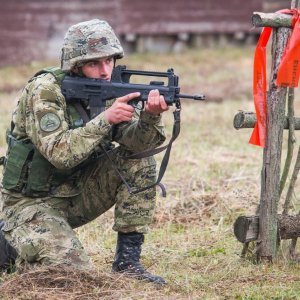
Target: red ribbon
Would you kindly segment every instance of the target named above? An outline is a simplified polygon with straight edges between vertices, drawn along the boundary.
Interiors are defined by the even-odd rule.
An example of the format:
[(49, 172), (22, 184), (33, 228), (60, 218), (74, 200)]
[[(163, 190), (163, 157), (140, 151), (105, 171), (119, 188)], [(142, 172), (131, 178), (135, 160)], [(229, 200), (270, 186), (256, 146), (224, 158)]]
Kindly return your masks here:
[(253, 95), (255, 108), (257, 119), (254, 129), (250, 138), (249, 143), (263, 147), (265, 146), (266, 132), (266, 88), (267, 84), (266, 75), (266, 47), (272, 32), (272, 28), (267, 27), (263, 29), (257, 44), (254, 57), (253, 80)]
[(285, 13), (293, 14), (293, 19), (292, 23), (293, 29), (292, 33), (289, 39), (282, 58), (281, 62), (279, 66), (277, 77), (277, 86), (282, 87), (292, 87), (290, 88), (298, 87), (300, 72), (300, 20), (299, 15), (300, 11), (295, 9)]
[[(256, 47), (254, 59), (253, 78), (253, 95), (255, 108), (257, 119), (256, 123), (249, 141), (249, 143), (263, 147), (265, 147), (266, 135), (266, 123), (267, 119), (266, 108), (266, 89), (267, 85), (266, 74), (266, 47), (273, 29), (265, 26), (263, 29)], [(300, 71), (300, 19), (299, 17), (300, 11), (295, 9), (290, 10), (286, 9), (277, 12), (282, 13), (291, 14), (293, 15), (293, 19), (292, 23), (293, 29), (292, 33), (285, 50), (277, 74), (277, 86), (284, 87), (294, 87), (298, 86)]]

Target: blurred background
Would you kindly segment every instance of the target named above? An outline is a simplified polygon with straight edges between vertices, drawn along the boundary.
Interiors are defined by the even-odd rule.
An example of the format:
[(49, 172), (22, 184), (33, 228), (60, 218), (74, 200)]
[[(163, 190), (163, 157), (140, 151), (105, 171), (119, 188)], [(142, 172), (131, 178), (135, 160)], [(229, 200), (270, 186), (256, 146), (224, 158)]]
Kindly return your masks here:
[[(154, 274), (163, 274), (171, 285), (163, 291), (152, 287), (126, 283), (125, 288), (116, 282), (104, 277), (100, 280), (109, 284), (104, 287), (106, 297), (81, 296), (84, 284), (74, 285), (74, 293), (65, 285), (66, 291), (59, 288), (46, 288), (43, 284), (33, 292), (31, 287), (39, 287), (36, 283), (27, 283), (23, 277), (14, 277), (16, 282), (7, 282), (6, 291), (0, 286), (0, 299), (136, 299), (299, 299), (300, 266), (287, 260), (285, 243), (281, 243), (282, 253), (278, 263), (269, 268), (253, 265), (252, 261), (240, 261), (241, 245), (233, 235), (233, 224), (238, 216), (255, 214), (259, 200), (263, 149), (248, 144), (252, 129), (235, 130), (232, 123), (235, 114), (240, 110), (254, 111), (252, 96), (253, 55), (260, 30), (252, 27), (251, 18), (254, 11), (272, 12), (292, 6), (290, 0), (101, 0), (0, 0), (0, 156), (5, 155), (7, 147), (5, 133), (10, 124), (11, 114), (19, 98), (19, 93), (26, 83), (36, 72), (49, 65), (59, 65), (59, 55), (65, 33), (68, 27), (76, 23), (94, 18), (105, 19), (111, 24), (125, 49), (126, 55), (119, 63), (127, 65), (129, 69), (165, 71), (172, 66), (179, 77), (181, 93), (206, 94), (207, 101), (182, 100), (181, 132), (173, 147), (169, 164), (163, 180), (167, 190), (167, 198), (163, 198), (158, 189), (157, 211), (144, 253), (143, 262)], [(115, 234), (111, 229), (113, 221), (113, 209), (91, 223), (78, 229), (77, 234), (100, 273), (109, 274), (115, 246)], [(166, 126), (167, 140), (171, 137), (173, 122), (171, 110), (163, 115)], [(294, 211), (299, 211), (300, 183), (298, 179), (292, 201)], [(300, 115), (300, 101), (295, 101), (295, 115)], [(286, 156), (286, 142), (283, 143), (283, 161)], [(285, 188), (280, 204), (280, 212), (286, 192)], [(157, 156), (158, 165), (162, 160), (162, 153)], [(16, 290), (24, 295), (20, 298), (16, 298)], [(299, 148), (299, 130), (295, 134)], [(284, 132), (284, 141), (287, 141), (288, 131)], [(271, 52), (267, 51), (267, 59), (271, 60)], [(50, 284), (57, 281), (42, 279)], [(0, 166), (0, 179), (4, 170)], [(94, 287), (95, 294), (99, 287)]]
[(290, 0), (251, 0), (247, 1), (233, 0), (222, 1), (202, 0), (154, 0), (150, 1), (134, 0), (71, 0), (67, 1), (53, 0), (0, 0), (1, 7), (0, 14), (0, 66), (12, 65), (29, 62), (33, 60), (56, 59), (58, 58), (64, 35), (68, 27), (76, 23), (94, 18), (105, 19), (112, 25), (120, 39), (127, 53), (137, 52), (141, 53), (150, 52), (164, 53), (169, 52), (180, 53), (187, 48), (210, 47), (232, 43), (239, 44), (252, 43), (257, 39), (258, 31), (252, 28), (251, 21), (251, 16), (254, 11), (275, 11), (281, 8), (290, 8)]

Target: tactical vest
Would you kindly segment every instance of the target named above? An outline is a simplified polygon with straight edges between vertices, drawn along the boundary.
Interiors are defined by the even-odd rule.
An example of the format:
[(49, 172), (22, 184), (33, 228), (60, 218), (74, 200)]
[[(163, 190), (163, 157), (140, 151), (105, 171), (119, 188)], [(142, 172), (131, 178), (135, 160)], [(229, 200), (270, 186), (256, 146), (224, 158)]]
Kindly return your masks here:
[[(64, 170), (60, 170), (56, 168), (40, 153), (29, 139), (22, 140), (18, 140), (11, 135), (11, 131), (7, 131), (7, 141), (8, 147), (7, 154), (3, 161), (4, 169), (2, 184), (5, 189), (21, 193), (27, 196), (34, 197), (42, 197), (50, 195), (52, 191), (63, 183), (72, 176), (74, 176), (74, 184), (78, 175), (78, 171), (82, 168), (81, 164), (71, 169)], [(83, 126), (82, 118), (73, 105), (67, 105), (67, 114), (69, 115), (70, 125), (72, 129)], [(35, 77), (44, 73), (50, 73), (55, 77), (58, 84), (60, 85), (66, 74), (59, 68), (52, 67), (50, 68), (46, 68), (35, 74), (29, 82), (33, 80)]]

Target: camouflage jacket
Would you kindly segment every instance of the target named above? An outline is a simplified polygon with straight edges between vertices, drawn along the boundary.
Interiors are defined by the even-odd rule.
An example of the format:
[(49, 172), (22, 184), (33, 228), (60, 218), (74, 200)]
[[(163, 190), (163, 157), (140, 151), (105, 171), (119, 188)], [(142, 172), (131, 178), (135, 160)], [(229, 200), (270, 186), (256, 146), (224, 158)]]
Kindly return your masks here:
[[(52, 74), (42, 74), (28, 84), (23, 91), (19, 101), (18, 105), (13, 114), (13, 122), (15, 126), (12, 133), (17, 139), (29, 138), (41, 153), (55, 166), (60, 169), (71, 168), (85, 160), (94, 150), (99, 143), (105, 143), (109, 140), (112, 141), (112, 127), (103, 117), (103, 112), (91, 120), (83, 127), (71, 129), (70, 118), (67, 112), (67, 108), (65, 100), (60, 88)], [(129, 151), (137, 152), (156, 147), (162, 143), (165, 139), (164, 128), (161, 121), (161, 116), (154, 116), (142, 111), (140, 115), (137, 110), (132, 121), (124, 123), (118, 126), (113, 139)], [(46, 123), (50, 116), (51, 120)]]
[[(12, 132), (13, 136), (18, 139), (30, 139), (41, 154), (53, 165), (58, 169), (71, 169), (87, 159), (99, 146), (99, 144), (106, 145), (114, 141), (121, 145), (124, 149), (135, 153), (156, 147), (163, 143), (165, 139), (164, 127), (162, 123), (161, 116), (153, 116), (144, 111), (136, 111), (133, 118), (130, 122), (124, 122), (116, 126), (114, 130), (114, 140), (112, 137), (112, 126), (104, 119), (103, 112), (81, 127), (73, 128), (65, 99), (61, 92), (60, 86), (53, 75), (49, 73), (45, 73), (34, 78), (27, 84), (23, 90), (17, 106), (13, 114), (12, 120), (14, 125)], [(111, 101), (106, 108), (113, 103)]]

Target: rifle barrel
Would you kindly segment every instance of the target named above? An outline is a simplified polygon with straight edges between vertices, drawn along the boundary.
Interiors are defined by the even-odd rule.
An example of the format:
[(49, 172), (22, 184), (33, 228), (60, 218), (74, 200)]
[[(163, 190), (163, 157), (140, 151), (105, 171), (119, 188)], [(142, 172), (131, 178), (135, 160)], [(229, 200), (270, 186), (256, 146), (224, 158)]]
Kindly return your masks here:
[(205, 100), (205, 95), (193, 95), (183, 94), (179, 94), (178, 96), (179, 98), (183, 98), (197, 100)]

